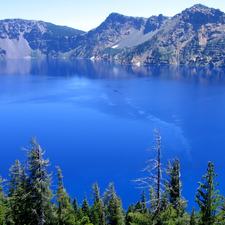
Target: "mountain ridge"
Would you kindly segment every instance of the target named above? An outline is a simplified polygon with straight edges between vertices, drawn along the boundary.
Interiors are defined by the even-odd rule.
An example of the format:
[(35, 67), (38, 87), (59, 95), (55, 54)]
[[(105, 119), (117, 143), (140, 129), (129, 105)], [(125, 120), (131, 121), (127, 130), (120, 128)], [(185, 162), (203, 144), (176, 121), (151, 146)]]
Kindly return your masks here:
[(41, 21), (36, 21), (17, 19), (8, 19), (0, 21), (0, 58), (37, 58), (41, 57), (54, 58), (82, 58), (115, 60), (124, 64), (148, 64), (155, 64), (196, 65), (225, 66), (225, 13), (218, 9), (210, 8), (201, 4), (198, 4), (186, 9), (172, 17), (166, 17), (161, 14), (147, 18), (141, 17), (132, 17), (113, 12), (97, 27), (87, 32), (85, 32), (64, 26), (59, 26)]

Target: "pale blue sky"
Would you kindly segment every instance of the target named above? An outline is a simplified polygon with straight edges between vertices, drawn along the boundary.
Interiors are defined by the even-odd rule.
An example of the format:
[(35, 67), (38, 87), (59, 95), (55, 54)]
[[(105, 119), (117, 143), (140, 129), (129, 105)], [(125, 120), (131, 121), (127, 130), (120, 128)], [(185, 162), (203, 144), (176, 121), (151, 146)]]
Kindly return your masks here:
[(153, 15), (157, 15), (161, 13), (166, 16), (173, 16), (183, 10), (192, 6), (192, 5), (200, 3), (210, 7), (218, 8), (225, 13), (225, 0), (190, 0), (186, 1), (182, 0), (115, 0), (111, 1), (101, 0), (6, 0), (0, 0), (0, 19), (13, 18), (17, 18), (41, 20), (59, 25), (64, 25), (87, 31), (98, 26), (111, 12), (115, 12), (130, 16), (149, 17)]

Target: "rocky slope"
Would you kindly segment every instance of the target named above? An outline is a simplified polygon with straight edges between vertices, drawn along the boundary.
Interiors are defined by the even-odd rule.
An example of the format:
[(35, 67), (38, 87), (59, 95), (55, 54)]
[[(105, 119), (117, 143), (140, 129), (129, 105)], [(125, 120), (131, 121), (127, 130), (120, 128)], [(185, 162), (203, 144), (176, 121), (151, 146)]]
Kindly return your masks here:
[(123, 63), (129, 63), (133, 64), (137, 63), (148, 64), (174, 64), (197, 65), (206, 65), (225, 66), (225, 14), (219, 10), (208, 8), (202, 5), (195, 5), (170, 19), (166, 23), (152, 38), (120, 55), (120, 58)]
[(83, 43), (80, 43), (78, 48), (72, 51), (71, 58), (75, 58), (79, 57), (84, 58), (117, 60), (125, 64), (174, 64), (197, 65), (225, 66), (225, 14), (217, 9), (209, 8), (203, 5), (198, 4), (185, 10), (171, 18), (165, 17), (161, 15), (157, 16), (153, 16), (147, 19), (143, 18), (136, 18), (128, 17), (114, 13), (110, 15), (100, 26), (84, 35)]
[(145, 18), (130, 17), (114, 13), (110, 14), (102, 24), (96, 28), (86, 33), (71, 28), (58, 26), (40, 21), (30, 21), (17, 19), (0, 21), (0, 58), (50, 57), (81, 58), (101, 59), (116, 60), (125, 64), (173, 64), (196, 65), (206, 65), (225, 66), (225, 14), (219, 10), (210, 8), (199, 4), (185, 10), (171, 18), (166, 17), (162, 15)]
[(8, 19), (0, 21), (0, 59), (7, 58), (5, 59), (14, 58), (20, 58), (43, 57), (59, 57), (63, 53), (67, 52), (76, 47), (74, 41), (76, 36), (85, 33), (82, 31), (63, 26), (57, 26), (53, 24), (40, 21), (34, 21), (18, 19)]
[(78, 58), (107, 59), (118, 59), (116, 56), (122, 52), (126, 52), (130, 48), (140, 44), (148, 40), (164, 25), (168, 18), (161, 15), (157, 16), (153, 16), (149, 18), (130, 17), (126, 16), (116, 13), (111, 13), (106, 19), (100, 26), (92, 30), (85, 34), (80, 37), (79, 43), (79, 47), (72, 51), (69, 56), (71, 58)]

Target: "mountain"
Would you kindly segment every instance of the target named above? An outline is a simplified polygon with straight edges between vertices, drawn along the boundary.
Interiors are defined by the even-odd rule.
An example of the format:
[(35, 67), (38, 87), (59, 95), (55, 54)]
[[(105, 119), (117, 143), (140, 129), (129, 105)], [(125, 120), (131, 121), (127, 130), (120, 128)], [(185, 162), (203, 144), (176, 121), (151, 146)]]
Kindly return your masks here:
[(123, 54), (120, 55), (120, 58), (123, 63), (129, 63), (134, 64), (138, 62), (145, 64), (174, 64), (197, 65), (206, 65), (225, 66), (225, 14), (219, 10), (206, 7), (199, 4), (185, 10), (181, 13), (176, 15), (167, 21), (155, 35), (147, 41), (130, 49)]
[(155, 35), (160, 28), (164, 25), (168, 18), (161, 15), (157, 16), (153, 16), (149, 18), (130, 17), (126, 16), (116, 13), (111, 13), (101, 25), (83, 35), (78, 48), (71, 51), (69, 57), (72, 58), (114, 59), (118, 59), (117, 56), (124, 52), (128, 49), (140, 44), (148, 40)]
[(197, 4), (170, 18), (162, 15), (154, 16), (147, 18), (126, 16), (116, 13), (111, 13), (97, 28), (93, 29), (86, 33), (75, 29), (55, 25), (41, 21), (32, 21), (16, 19), (0, 21), (0, 58), (48, 57), (51, 58), (84, 58), (99, 59), (116, 60), (124, 64), (172, 64), (195, 65), (225, 66), (225, 14), (218, 9), (209, 8), (201, 4)]
[(74, 40), (76, 36), (85, 33), (85, 32), (64, 26), (59, 26), (41, 21), (26, 20), (18, 19), (7, 19), (0, 21), (0, 58), (20, 58), (43, 57), (58, 57), (62, 54), (71, 50), (71, 49), (77, 47), (74, 44)]

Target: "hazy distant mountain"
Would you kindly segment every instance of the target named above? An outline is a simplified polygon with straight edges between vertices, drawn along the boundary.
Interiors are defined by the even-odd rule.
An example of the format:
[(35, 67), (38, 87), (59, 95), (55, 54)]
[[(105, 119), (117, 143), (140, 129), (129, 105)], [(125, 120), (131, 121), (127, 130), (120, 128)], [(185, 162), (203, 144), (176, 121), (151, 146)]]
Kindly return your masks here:
[(110, 14), (102, 24), (96, 28), (86, 33), (81, 31), (66, 27), (59, 26), (39, 21), (35, 21), (21, 20), (17, 19), (0, 21), (0, 58), (46, 57), (86, 58), (99, 59), (117, 60), (125, 64), (175, 64), (198, 65), (208, 65), (225, 66), (225, 14), (219, 10), (210, 8), (199, 4), (185, 10), (171, 18), (161, 15), (148, 18), (130, 17), (114, 13)]

